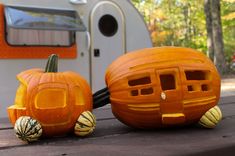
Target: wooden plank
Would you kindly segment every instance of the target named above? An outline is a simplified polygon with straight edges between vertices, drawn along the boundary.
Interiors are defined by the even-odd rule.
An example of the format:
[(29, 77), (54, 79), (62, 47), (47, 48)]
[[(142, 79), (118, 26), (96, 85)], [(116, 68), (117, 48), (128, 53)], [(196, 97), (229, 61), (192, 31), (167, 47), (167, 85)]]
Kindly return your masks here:
[(229, 155), (232, 151), (233, 155), (235, 151), (235, 105), (233, 101), (235, 101), (235, 97), (221, 99), (220, 104), (221, 109), (224, 115), (223, 119), (219, 125), (215, 129), (211, 130), (206, 129), (195, 126), (176, 128), (158, 129), (153, 131), (133, 129), (126, 126), (115, 119), (110, 110), (110, 106), (100, 109), (95, 110), (94, 113), (97, 117), (98, 120), (96, 129), (94, 133), (88, 137), (83, 138), (72, 135), (64, 137), (51, 138), (47, 139), (43, 139), (35, 143), (28, 145), (15, 137), (14, 134), (13, 129), (4, 129), (0, 130), (0, 148), (1, 156), (18, 155), (20, 154), (25, 155), (79, 155), (123, 155), (188, 155), (197, 153), (202, 155), (208, 152), (212, 155), (217, 155), (222, 152), (231, 152), (224, 154)]
[(22, 141), (17, 138), (16, 137), (14, 133), (13, 129), (5, 129), (3, 130), (4, 129), (0, 130), (0, 150), (3, 149), (5, 149), (11, 147), (21, 146), (27, 144), (27, 143)]
[[(235, 95), (231, 96), (221, 97), (219, 101), (219, 105), (231, 104), (235, 104)], [(235, 94), (235, 93), (234, 92), (234, 94)]]
[[(129, 129), (128, 127), (119, 122), (115, 118), (112, 114), (111, 109), (110, 111), (110, 106), (106, 106), (105, 108), (98, 109), (93, 111), (93, 112), (97, 119), (97, 125), (95, 133), (90, 136), (91, 137), (99, 137), (107, 135), (118, 134), (126, 133)], [(25, 145), (28, 143), (23, 142), (17, 138), (16, 137), (14, 133), (13, 127), (9, 122), (8, 118), (1, 118), (0, 121), (0, 149), (10, 148), (12, 147)], [(70, 139), (74, 137), (77, 138), (76, 136), (69, 136), (61, 139)], [(51, 139), (52, 138), (44, 140), (43, 141), (49, 140), (50, 141), (55, 141), (59, 138), (55, 138)]]
[[(69, 137), (43, 140), (39, 142), (29, 145), (14, 146), (10, 146), (7, 148), (0, 148), (1, 152), (1, 156), (8, 155), (14, 156), (18, 154), (27, 155), (79, 155), (111, 155), (173, 155), (187, 155), (200, 152), (202, 153), (213, 150), (218, 149), (222, 150), (225, 148), (235, 145), (234, 133), (235, 131), (235, 126), (230, 126), (234, 124), (235, 120), (234, 118), (230, 118), (223, 121), (217, 128), (213, 130), (209, 130), (193, 126), (191, 127), (167, 129), (162, 129), (154, 131), (148, 131), (134, 130), (127, 128), (125, 133), (118, 133), (101, 136), (96, 134), (97, 130), (94, 135), (84, 139), (73, 137)], [(107, 132), (101, 127), (99, 127), (99, 132), (100, 130), (104, 134)], [(111, 124), (109, 127), (111, 129), (118, 128), (112, 125)], [(122, 124), (117, 127), (124, 127)], [(117, 123), (115, 121), (111, 121), (111, 123)], [(105, 125), (109, 125), (110, 123), (105, 123)], [(15, 140), (12, 137), (11, 140)], [(215, 155), (217, 153), (212, 153)]]
[(106, 120), (110, 118), (115, 118), (113, 114), (112, 113), (111, 107), (112, 106), (108, 105), (102, 108), (100, 108), (93, 110), (94, 115), (96, 116), (97, 120)]
[[(88, 137), (85, 137), (88, 138), (93, 139), (101, 137), (116, 135), (125, 134), (125, 133), (129, 133), (132, 129), (124, 125), (115, 119), (110, 119), (106, 120), (98, 120), (97, 125), (95, 132)], [(13, 129), (3, 129), (1, 130), (0, 131), (0, 150), (2, 149), (6, 149), (18, 146), (22, 146), (28, 144), (22, 141), (17, 138), (16, 137)], [(67, 141), (78, 141), (78, 139), (84, 139), (84, 138), (80, 138), (74, 135), (67, 135), (69, 136), (61, 137), (49, 138), (45, 138), (37, 142), (36, 144), (42, 144), (55, 142), (54, 143), (60, 142), (62, 140), (66, 142)]]
[[(97, 120), (104, 120), (113, 119), (115, 118), (112, 113), (110, 106), (111, 105), (108, 105), (103, 108), (101, 108), (94, 110), (93, 111), (94, 115), (95, 115)], [(9, 119), (7, 118), (0, 118), (0, 130), (3, 129), (8, 129), (13, 128), (13, 127), (9, 121)]]

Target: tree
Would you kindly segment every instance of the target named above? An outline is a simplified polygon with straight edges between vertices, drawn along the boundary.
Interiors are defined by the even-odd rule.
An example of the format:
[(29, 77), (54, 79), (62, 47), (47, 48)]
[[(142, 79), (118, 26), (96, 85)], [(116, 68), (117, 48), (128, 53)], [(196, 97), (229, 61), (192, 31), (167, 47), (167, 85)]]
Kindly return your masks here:
[(206, 12), (207, 26), (208, 40), (213, 42), (213, 44), (209, 44), (208, 50), (209, 49), (213, 49), (214, 51), (214, 63), (216, 66), (220, 74), (223, 74), (227, 72), (226, 62), (225, 60), (224, 51), (224, 47), (223, 38), (221, 21), (220, 6), (220, 0), (205, 0), (205, 9), (209, 9), (204, 11)]
[(206, 17), (206, 21), (207, 37), (207, 45), (208, 49), (207, 51), (207, 55), (213, 62), (214, 60), (214, 47), (212, 39), (213, 39), (212, 26), (212, 22), (211, 7), (211, 0), (205, 0), (204, 3), (204, 12)]
[(221, 14), (222, 18), (223, 32), (224, 48), (226, 59), (227, 64), (231, 67), (233, 55), (235, 51), (235, 31), (235, 0), (222, 0), (221, 3)]
[[(132, 1), (142, 14), (145, 20), (148, 25), (154, 46), (179, 46), (188, 47), (196, 49), (205, 53), (208, 52), (208, 56), (214, 61), (220, 73), (226, 72), (227, 70), (226, 65), (231, 64), (231, 59), (235, 49), (235, 11), (235, 0), (132, 0)], [(221, 24), (221, 18), (222, 20), (222, 27)], [(221, 12), (219, 11), (221, 6)]]

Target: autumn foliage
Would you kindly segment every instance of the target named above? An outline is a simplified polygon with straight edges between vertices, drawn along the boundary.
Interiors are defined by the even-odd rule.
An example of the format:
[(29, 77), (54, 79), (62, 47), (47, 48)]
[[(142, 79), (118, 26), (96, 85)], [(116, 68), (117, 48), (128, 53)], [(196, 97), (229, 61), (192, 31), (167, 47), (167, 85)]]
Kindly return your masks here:
[[(142, 14), (148, 26), (152, 39), (154, 46), (172, 46), (170, 45), (179, 46), (190, 47), (207, 53), (207, 40), (206, 23), (204, 11), (204, 0), (140, 0), (132, 0), (133, 3)], [(235, 0), (221, 0), (221, 15), (223, 30), (224, 51), (226, 58), (226, 62), (230, 63), (233, 52), (235, 52), (235, 28), (234, 30), (235, 22)]]

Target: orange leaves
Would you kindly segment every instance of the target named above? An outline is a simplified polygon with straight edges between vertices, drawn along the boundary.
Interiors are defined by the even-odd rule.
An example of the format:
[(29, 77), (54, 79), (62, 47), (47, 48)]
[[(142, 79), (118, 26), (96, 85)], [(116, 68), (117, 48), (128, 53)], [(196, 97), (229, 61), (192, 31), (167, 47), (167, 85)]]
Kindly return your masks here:
[[(230, 20), (235, 19), (235, 12), (231, 12), (233, 13), (229, 13), (229, 14), (222, 17), (223, 20)], [(234, 0), (234, 1), (235, 1), (235, 0)]]

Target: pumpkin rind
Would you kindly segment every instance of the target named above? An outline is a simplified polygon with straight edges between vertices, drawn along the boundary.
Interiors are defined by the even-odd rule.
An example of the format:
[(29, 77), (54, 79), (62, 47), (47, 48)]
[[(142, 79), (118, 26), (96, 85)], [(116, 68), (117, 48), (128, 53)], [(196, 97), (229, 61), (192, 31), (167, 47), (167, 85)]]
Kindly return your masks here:
[[(56, 72), (57, 68), (55, 65), (58, 59), (54, 56), (48, 60), (52, 63), (52, 67), (49, 62), (45, 73), (43, 69), (32, 69), (24, 71), (18, 74), (17, 78), (20, 82), (20, 86), (24, 85), (26, 89), (18, 89), (16, 96), (15, 105), (8, 107), (8, 113), (10, 121), (14, 125), (17, 119), (21, 116), (29, 116), (37, 120), (42, 125), (43, 131), (43, 136), (55, 136), (64, 135), (68, 133), (72, 132), (77, 119), (82, 112), (87, 111), (92, 109), (92, 95), (91, 90), (86, 80), (78, 74), (74, 72), (69, 71), (63, 72)], [(18, 104), (16, 103), (22, 102), (22, 104)], [(23, 86), (18, 88), (24, 88)]]
[(17, 137), (22, 140), (25, 141), (30, 142), (37, 141), (40, 137), (42, 134), (42, 128), (39, 122), (36, 120), (28, 116), (20, 116), (22, 117), (18, 118), (14, 126), (14, 130)]
[(74, 128), (74, 133), (78, 136), (85, 136), (91, 134), (94, 130), (96, 126), (96, 120), (94, 115), (89, 111), (86, 111), (82, 113), (79, 117)]
[[(220, 77), (213, 63), (202, 53), (189, 48), (173, 47), (162, 47), (156, 48), (143, 49), (127, 53), (114, 61), (107, 69), (105, 78), (109, 93), (112, 110), (113, 114), (122, 122), (130, 126), (140, 128), (153, 128), (177, 125), (189, 124), (198, 122), (203, 115), (211, 108), (217, 104), (220, 96)], [(105, 94), (101, 98), (107, 101), (106, 96), (109, 94)], [(99, 100), (100, 94), (92, 98)], [(101, 105), (100, 101), (96, 103), (93, 104)]]

